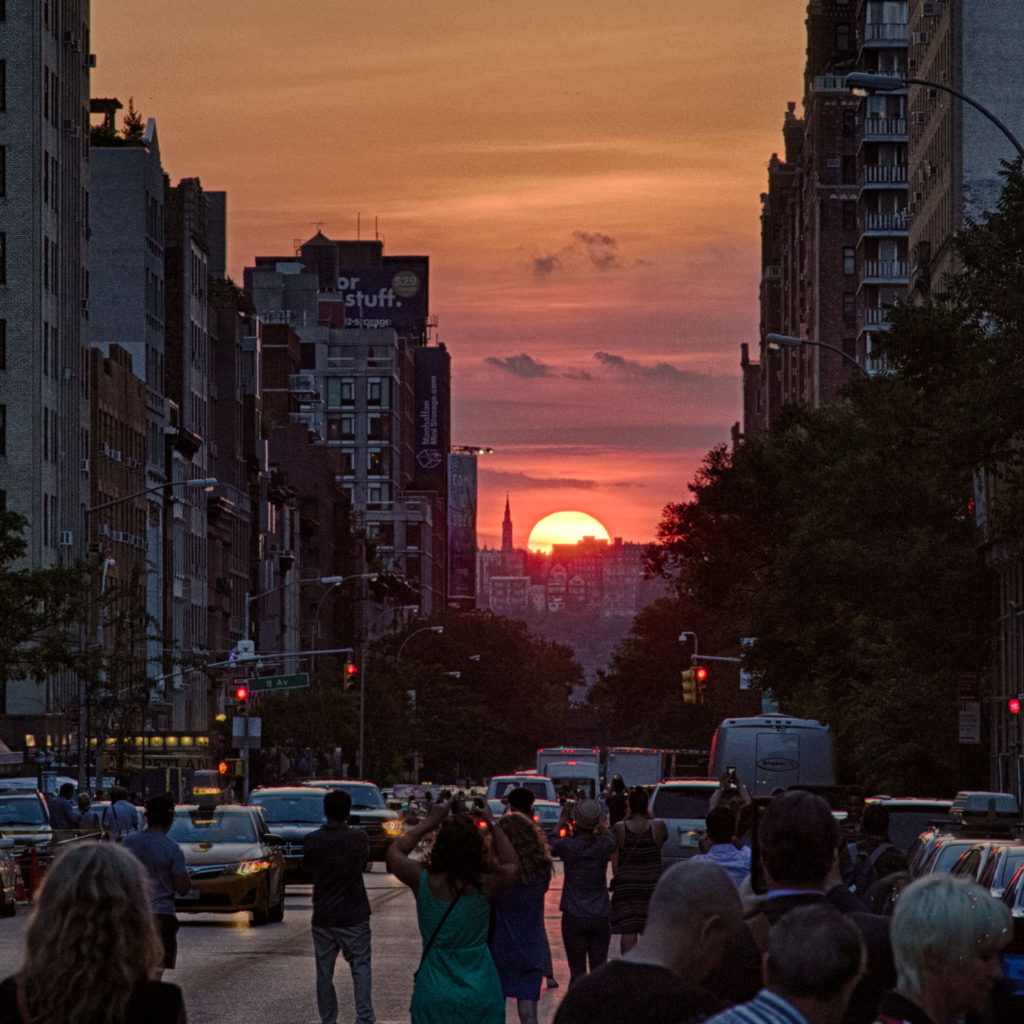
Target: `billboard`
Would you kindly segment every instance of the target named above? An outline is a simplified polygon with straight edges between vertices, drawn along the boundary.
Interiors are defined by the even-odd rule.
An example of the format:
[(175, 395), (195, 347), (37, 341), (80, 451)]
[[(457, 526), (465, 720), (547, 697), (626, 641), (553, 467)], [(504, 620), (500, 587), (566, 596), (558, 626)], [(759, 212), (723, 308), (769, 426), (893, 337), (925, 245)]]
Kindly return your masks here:
[(444, 346), (413, 348), (414, 370), (413, 384), (414, 396), (413, 401), (415, 438), (414, 445), (415, 467), (413, 477), (415, 489), (435, 491), (443, 496), (447, 484), (445, 460), (450, 447), (450, 357)]
[(477, 458), (474, 454), (451, 453), (448, 457), (448, 485), (449, 603), (471, 608), (476, 606), (476, 550)]
[(426, 266), (422, 261), (407, 265), (391, 263), (385, 266), (362, 268), (349, 271), (342, 270), (337, 280), (336, 291), (319, 293), (319, 314), (321, 323), (333, 328), (391, 328), (401, 332), (424, 332), (428, 312), (428, 282)]

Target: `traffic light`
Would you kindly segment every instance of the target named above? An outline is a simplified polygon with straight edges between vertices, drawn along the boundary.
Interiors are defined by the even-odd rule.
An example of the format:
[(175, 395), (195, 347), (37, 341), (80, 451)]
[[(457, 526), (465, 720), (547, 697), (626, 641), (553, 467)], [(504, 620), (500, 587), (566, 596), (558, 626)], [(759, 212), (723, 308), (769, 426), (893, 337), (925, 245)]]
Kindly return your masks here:
[(235, 701), (239, 709), (243, 708), (246, 706), (249, 696), (249, 689), (247, 685), (237, 685), (234, 690)]
[(694, 704), (698, 703), (698, 694), (696, 674), (696, 669), (690, 668), (681, 672), (682, 682), (683, 702), (689, 704)]
[(708, 671), (706, 667), (702, 666), (695, 666), (693, 670), (696, 684), (697, 702), (702, 704), (705, 699), (707, 689)]
[(346, 661), (343, 670), (343, 689), (347, 689), (355, 683), (358, 670), (357, 666), (350, 661)]
[(1021, 702), (1024, 695), (1019, 694), (1010, 698), (1008, 702), (1008, 710), (1011, 715), (1019, 715), (1021, 710)]
[(221, 777), (227, 775), (228, 771), (228, 765), (227, 761), (221, 760), (218, 765), (218, 773)]

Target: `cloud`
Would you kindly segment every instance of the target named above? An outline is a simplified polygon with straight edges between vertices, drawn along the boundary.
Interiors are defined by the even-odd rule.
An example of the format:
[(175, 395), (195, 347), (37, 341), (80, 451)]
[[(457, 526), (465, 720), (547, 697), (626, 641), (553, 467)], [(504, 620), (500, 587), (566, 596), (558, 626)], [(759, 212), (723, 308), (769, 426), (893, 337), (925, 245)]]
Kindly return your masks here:
[(486, 357), (485, 362), (522, 378), (532, 379), (551, 376), (552, 372), (551, 367), (545, 364), (537, 362), (526, 353), (503, 358), (495, 357)]
[[(540, 477), (521, 472), (506, 472), (488, 469), (482, 464), (477, 468), (480, 479), (490, 486), (498, 486), (512, 490), (517, 488), (528, 487), (535, 489), (558, 489), (567, 488), (572, 489), (591, 490), (600, 485), (598, 481), (590, 479), (547, 477)], [(608, 486), (602, 480), (601, 486)]]
[(581, 370), (573, 370), (571, 371), (565, 371), (560, 375), (566, 379), (582, 381), (591, 381), (595, 378), (589, 372)]
[[(599, 351), (593, 355), (604, 367), (622, 374), (631, 379), (648, 382), (677, 384), (710, 383), (723, 379), (724, 375), (705, 374), (678, 368), (664, 361), (646, 364), (604, 351)], [(730, 384), (736, 383), (734, 377), (726, 378)]]
[(550, 277), (557, 271), (580, 269), (586, 270), (592, 268), (602, 271), (618, 268), (621, 264), (616, 238), (603, 233), (577, 230), (572, 232), (572, 242), (556, 252), (532, 258), (533, 276), (538, 279), (545, 279)]

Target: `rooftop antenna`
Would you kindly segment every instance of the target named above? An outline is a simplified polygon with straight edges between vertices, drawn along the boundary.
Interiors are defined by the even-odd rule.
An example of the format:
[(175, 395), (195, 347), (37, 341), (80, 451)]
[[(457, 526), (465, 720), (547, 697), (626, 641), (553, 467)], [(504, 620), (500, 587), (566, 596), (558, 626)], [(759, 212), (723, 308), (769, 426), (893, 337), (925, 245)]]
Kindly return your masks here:
[(322, 229), (327, 223), (321, 220), (314, 223), (317, 233), (321, 233)]
[(375, 215), (374, 221), (375, 225), (375, 239), (379, 240), (380, 238), (378, 222), (378, 217)]

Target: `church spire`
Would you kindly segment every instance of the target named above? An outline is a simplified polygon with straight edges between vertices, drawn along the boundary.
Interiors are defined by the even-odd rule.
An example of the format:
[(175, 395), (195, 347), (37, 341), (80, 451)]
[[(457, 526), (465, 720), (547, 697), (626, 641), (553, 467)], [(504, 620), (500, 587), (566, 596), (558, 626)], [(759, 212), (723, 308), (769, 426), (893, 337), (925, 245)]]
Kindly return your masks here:
[(503, 552), (511, 552), (513, 549), (513, 530), (510, 509), (509, 497), (507, 492), (505, 511), (502, 532), (502, 548)]

